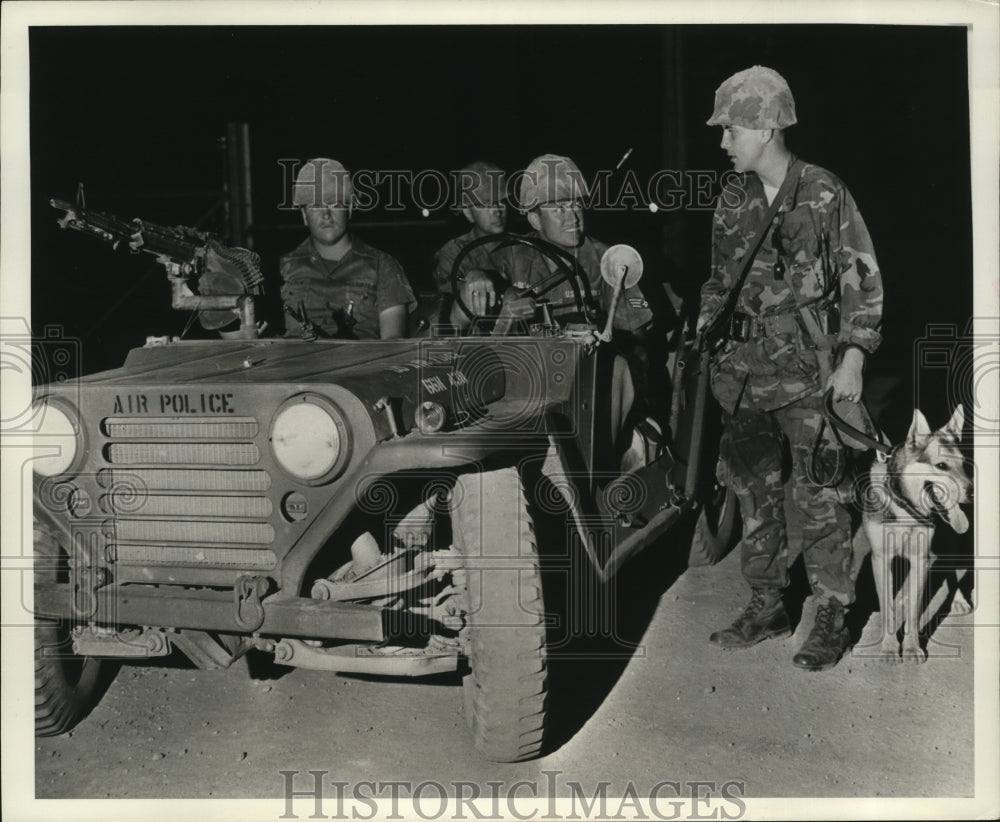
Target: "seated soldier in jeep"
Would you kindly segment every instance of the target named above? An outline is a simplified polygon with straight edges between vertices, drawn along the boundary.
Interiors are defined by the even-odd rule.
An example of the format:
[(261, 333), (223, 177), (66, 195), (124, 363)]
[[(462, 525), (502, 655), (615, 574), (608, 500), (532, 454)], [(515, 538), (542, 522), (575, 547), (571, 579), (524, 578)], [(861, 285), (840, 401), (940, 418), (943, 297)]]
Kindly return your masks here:
[(349, 230), (353, 199), (353, 188), (349, 174), (340, 162), (326, 158), (316, 158), (305, 163), (299, 172), (293, 190), (293, 204), (299, 207), (310, 235), (294, 250), (281, 258), (280, 269), (283, 282), (280, 292), (285, 304), (287, 336), (300, 334), (363, 339), (392, 339), (406, 336), (408, 312), (415, 306), (416, 300), (401, 266), (392, 256), (365, 243)]
[[(585, 234), (584, 201), (589, 196), (589, 190), (581, 172), (572, 159), (552, 154), (544, 154), (531, 161), (521, 178), (519, 194), (519, 208), (524, 212), (533, 231), (528, 236), (540, 238), (566, 251), (575, 259), (586, 276), (591, 290), (605, 310), (610, 310), (612, 287), (602, 278), (600, 261), (608, 245)], [(614, 326), (616, 331), (639, 332), (651, 323), (653, 315), (641, 291), (635, 286), (623, 291), (615, 309)], [(516, 287), (529, 287), (540, 282), (551, 274), (552, 263), (530, 248), (521, 246), (514, 251), (512, 281)], [(572, 299), (572, 293), (567, 282), (564, 293), (553, 295), (553, 300)]]
[[(506, 227), (506, 178), (502, 169), (490, 162), (476, 161), (462, 168), (457, 175), (457, 201), (463, 216), (472, 226), (470, 230), (444, 244), (435, 256), (434, 283), (442, 295), (452, 295), (451, 274), (454, 263), (461, 250), (471, 242), (480, 238), (503, 233)], [(493, 283), (484, 272), (490, 270), (504, 270), (504, 250), (496, 252), (490, 243), (474, 248), (468, 255), (461, 274), (462, 299), (474, 314), (485, 314), (496, 304), (496, 295)], [(466, 327), (470, 320), (452, 300), (451, 305), (450, 322), (460, 327)]]
[[(606, 244), (588, 235), (585, 230), (584, 203), (590, 192), (579, 168), (571, 158), (546, 153), (535, 158), (526, 169), (520, 183), (519, 204), (534, 232), (530, 235), (543, 239), (564, 250), (574, 257), (588, 281), (591, 290), (604, 310), (611, 312), (613, 287), (602, 277), (601, 260), (608, 248)], [(666, 380), (666, 373), (651, 374), (649, 351), (651, 345), (663, 344), (654, 328), (654, 313), (638, 285), (623, 289), (614, 309), (613, 325), (615, 345), (627, 358), (637, 401), (632, 416), (638, 421), (645, 417), (665, 419), (666, 408), (653, 408), (658, 404), (653, 398), (663, 396), (658, 383)], [(513, 258), (511, 279), (515, 286), (529, 287), (549, 276), (553, 263), (530, 248), (522, 246), (512, 250)], [(554, 301), (568, 300), (573, 296), (568, 282), (560, 287), (565, 292), (553, 296)], [(656, 422), (647, 435), (656, 438), (662, 425)], [(645, 420), (637, 423), (648, 428)]]

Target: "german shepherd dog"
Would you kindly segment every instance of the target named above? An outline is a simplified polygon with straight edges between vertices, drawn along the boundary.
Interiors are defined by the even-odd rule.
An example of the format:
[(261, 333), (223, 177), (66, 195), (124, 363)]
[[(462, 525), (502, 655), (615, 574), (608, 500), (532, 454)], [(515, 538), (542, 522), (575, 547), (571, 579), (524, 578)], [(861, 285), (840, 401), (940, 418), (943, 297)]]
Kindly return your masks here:
[[(916, 409), (905, 441), (894, 449), (885, 461), (877, 461), (871, 468), (869, 495), (862, 519), (862, 526), (872, 550), (872, 568), (882, 617), (883, 633), (880, 656), (886, 661), (924, 662), (927, 656), (918, 643), (929, 567), (930, 548), (937, 517), (947, 522), (956, 533), (966, 533), (970, 522), (959, 506), (972, 500), (972, 482), (959, 447), (964, 421), (964, 411), (959, 405), (944, 428), (932, 432), (923, 414)], [(908, 560), (909, 568), (897, 595), (893, 596), (892, 563), (896, 556)], [(956, 587), (951, 613), (968, 613), (971, 607)], [(901, 626), (904, 632), (901, 647), (896, 634)], [(928, 621), (935, 614), (929, 607)]]

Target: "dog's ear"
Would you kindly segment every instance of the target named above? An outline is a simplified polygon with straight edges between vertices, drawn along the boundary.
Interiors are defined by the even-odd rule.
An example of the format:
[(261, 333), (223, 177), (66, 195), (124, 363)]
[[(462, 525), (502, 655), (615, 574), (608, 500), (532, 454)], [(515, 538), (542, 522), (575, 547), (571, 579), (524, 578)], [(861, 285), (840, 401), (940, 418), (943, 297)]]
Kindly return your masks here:
[(919, 409), (914, 409), (913, 419), (907, 437), (907, 443), (914, 445), (924, 445), (930, 436), (932, 432), (926, 419)]
[(943, 430), (957, 441), (961, 441), (964, 424), (964, 410), (960, 403), (957, 407), (951, 418)]

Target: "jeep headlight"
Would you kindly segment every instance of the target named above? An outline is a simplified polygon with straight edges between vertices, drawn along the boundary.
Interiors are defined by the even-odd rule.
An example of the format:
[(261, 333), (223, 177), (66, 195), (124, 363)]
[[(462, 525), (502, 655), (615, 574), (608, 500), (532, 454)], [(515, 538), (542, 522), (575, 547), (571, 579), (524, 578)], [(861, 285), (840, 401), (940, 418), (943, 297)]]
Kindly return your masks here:
[(68, 472), (73, 465), (80, 450), (80, 430), (69, 408), (60, 403), (47, 399), (33, 404), (33, 418), (35, 422), (33, 471), (40, 476), (50, 477)]
[(346, 460), (349, 443), (347, 429), (341, 413), (332, 402), (318, 395), (304, 394), (292, 398), (280, 407), (271, 424), (270, 440), (274, 456), (283, 469), (297, 479), (309, 484), (317, 484), (331, 479)]

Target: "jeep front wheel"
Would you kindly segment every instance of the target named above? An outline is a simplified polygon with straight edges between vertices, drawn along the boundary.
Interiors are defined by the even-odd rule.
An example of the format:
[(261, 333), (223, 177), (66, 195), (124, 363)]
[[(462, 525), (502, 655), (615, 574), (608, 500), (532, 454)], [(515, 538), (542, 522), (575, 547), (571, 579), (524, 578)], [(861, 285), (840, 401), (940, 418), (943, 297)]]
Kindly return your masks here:
[(730, 488), (717, 485), (712, 495), (703, 506), (695, 526), (689, 560), (690, 566), (713, 565), (725, 558), (734, 545), (739, 517), (739, 503), (735, 492)]
[(476, 748), (493, 761), (520, 761), (537, 755), (541, 750), (546, 708), (546, 638), (542, 586), (534, 530), (520, 477), (515, 467), (461, 476), (457, 479), (452, 502), (453, 543), (463, 556), (466, 580), (468, 636), (467, 653), (471, 671), (464, 681), (466, 718), (474, 736)]
[[(74, 654), (68, 628), (58, 621), (36, 617), (34, 633), (35, 675), (35, 732), (37, 736), (55, 736), (73, 728), (95, 705), (106, 688), (117, 665)], [(68, 581), (68, 563), (65, 551), (57, 538), (35, 520), (34, 526), (34, 540), (35, 582)]]

